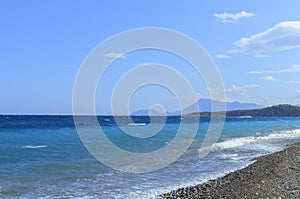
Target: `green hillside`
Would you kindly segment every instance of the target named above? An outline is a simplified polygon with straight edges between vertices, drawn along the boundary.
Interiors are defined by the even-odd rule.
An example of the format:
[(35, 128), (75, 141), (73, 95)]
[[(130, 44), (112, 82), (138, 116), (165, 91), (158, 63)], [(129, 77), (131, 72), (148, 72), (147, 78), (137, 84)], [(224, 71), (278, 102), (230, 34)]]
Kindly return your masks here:
[[(248, 116), (267, 117), (300, 117), (300, 107), (298, 106), (294, 106), (286, 104), (281, 104), (283, 105), (278, 105), (264, 108), (260, 109), (242, 110), (227, 111), (226, 114), (228, 116)], [(196, 113), (192, 113), (188, 115), (203, 115), (203, 116), (207, 115), (208, 116), (212, 114), (209, 112), (204, 112), (198, 113), (200, 112)]]

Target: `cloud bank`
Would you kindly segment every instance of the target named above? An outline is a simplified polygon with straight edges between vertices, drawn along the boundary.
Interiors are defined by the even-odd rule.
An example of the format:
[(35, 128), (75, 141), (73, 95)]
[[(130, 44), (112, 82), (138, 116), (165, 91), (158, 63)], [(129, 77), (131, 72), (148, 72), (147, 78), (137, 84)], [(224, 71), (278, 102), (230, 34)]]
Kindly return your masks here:
[(286, 22), (282, 22), (272, 27), (261, 33), (256, 34), (248, 38), (243, 38), (234, 43), (243, 51), (251, 53), (258, 53), (274, 51), (281, 51), (288, 50), (300, 47), (300, 21), (288, 21)]

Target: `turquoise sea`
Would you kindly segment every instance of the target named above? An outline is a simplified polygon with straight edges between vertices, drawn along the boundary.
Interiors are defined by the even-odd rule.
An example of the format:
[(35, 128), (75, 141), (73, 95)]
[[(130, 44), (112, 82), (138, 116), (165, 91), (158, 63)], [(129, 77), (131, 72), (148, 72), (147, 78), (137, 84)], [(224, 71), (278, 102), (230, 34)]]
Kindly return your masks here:
[[(244, 167), (253, 162), (253, 158), (280, 150), (288, 143), (300, 140), (300, 118), (246, 118), (227, 118), (222, 132), (218, 142), (210, 147), (211, 152), (203, 159), (199, 158), (199, 153), (210, 119), (206, 117), (201, 117), (198, 132), (191, 146), (177, 161), (162, 169), (148, 173), (138, 174), (121, 172), (110, 168), (99, 162), (86, 150), (77, 133), (72, 116), (24, 116), (2, 115), (0, 119), (0, 198), (154, 198), (160, 194), (180, 187), (198, 184)], [(160, 149), (170, 142), (174, 137), (182, 118), (178, 117), (168, 117), (164, 126), (157, 136), (145, 139), (135, 139), (123, 133), (112, 116), (99, 116), (98, 120), (107, 137), (115, 144), (124, 149), (141, 153)], [(131, 128), (146, 126), (150, 123), (149, 117), (133, 117), (134, 123), (123, 123), (124, 126), (131, 126)]]

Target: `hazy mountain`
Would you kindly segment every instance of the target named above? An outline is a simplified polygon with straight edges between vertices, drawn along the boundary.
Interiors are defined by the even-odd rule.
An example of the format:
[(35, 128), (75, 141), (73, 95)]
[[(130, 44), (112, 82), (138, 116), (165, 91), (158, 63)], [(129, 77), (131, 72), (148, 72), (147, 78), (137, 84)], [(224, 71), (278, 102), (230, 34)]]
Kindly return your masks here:
[[(224, 102), (221, 102), (209, 99), (200, 99), (198, 102), (183, 110), (184, 115), (185, 114), (193, 112), (197, 112), (197, 105), (198, 103), (199, 111), (202, 112), (210, 112), (212, 111), (212, 107), (211, 105), (212, 101), (215, 105), (215, 107), (214, 111), (221, 111), (223, 106), (223, 104)], [(225, 102), (226, 108), (226, 111), (237, 110), (242, 110), (253, 109), (262, 108), (265, 106), (254, 104), (256, 103), (250, 103), (232, 102)]]
[[(146, 115), (158, 116), (165, 115), (162, 113), (158, 112), (154, 110), (146, 109), (141, 110), (135, 111), (130, 115), (135, 116), (148, 116)], [(168, 112), (167, 115), (170, 115)]]
[[(214, 101), (210, 99), (199, 99), (198, 102), (192, 105), (181, 111), (171, 112), (173, 113), (167, 113), (167, 115), (173, 115), (186, 114), (196, 112), (211, 112), (212, 110), (211, 106), (211, 102), (214, 102), (215, 106), (215, 110), (213, 111), (219, 111), (223, 110), (221, 108), (224, 102)], [(242, 110), (255, 109), (264, 108), (264, 106), (253, 103), (230, 102), (225, 102), (226, 106), (226, 111), (237, 110)], [(149, 113), (149, 109), (143, 109), (145, 110), (141, 110), (133, 112), (132, 115), (148, 115)], [(163, 114), (151, 110), (151, 115), (161, 115)], [(199, 109), (197, 107), (198, 105)]]

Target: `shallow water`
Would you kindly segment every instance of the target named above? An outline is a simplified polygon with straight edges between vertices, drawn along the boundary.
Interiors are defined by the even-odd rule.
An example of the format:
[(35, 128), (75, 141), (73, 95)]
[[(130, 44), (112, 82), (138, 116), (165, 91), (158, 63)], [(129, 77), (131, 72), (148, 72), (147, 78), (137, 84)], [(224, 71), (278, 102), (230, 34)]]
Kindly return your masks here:
[[(208, 148), (212, 151), (203, 159), (199, 159), (199, 151), (208, 127), (209, 118), (201, 118), (198, 132), (192, 144), (182, 157), (167, 167), (157, 171), (141, 174), (124, 173), (110, 168), (97, 161), (84, 147), (78, 136), (71, 116), (0, 116), (0, 198), (59, 198), (63, 197), (70, 198), (153, 198), (162, 193), (182, 186), (193, 185), (212, 179), (246, 166), (252, 162), (252, 158), (276, 151), (281, 150), (286, 143), (295, 140), (300, 140), (300, 118), (227, 118), (221, 135), (217, 143)], [(124, 134), (111, 116), (102, 116), (98, 119), (107, 137), (115, 144), (125, 150), (142, 153), (154, 151), (166, 146), (174, 137), (181, 121), (181, 117), (169, 117), (160, 132), (155, 136), (144, 139), (138, 139)], [(150, 117), (134, 117), (134, 122), (127, 122), (126, 118), (119, 118), (122, 125), (130, 128), (145, 127), (150, 123)], [(89, 118), (86, 118), (86, 122), (78, 125), (88, 125)], [(161, 122), (156, 118), (153, 124), (157, 125)], [(186, 122), (192, 123), (196, 120), (190, 119)], [(187, 140), (179, 140), (180, 143)]]

